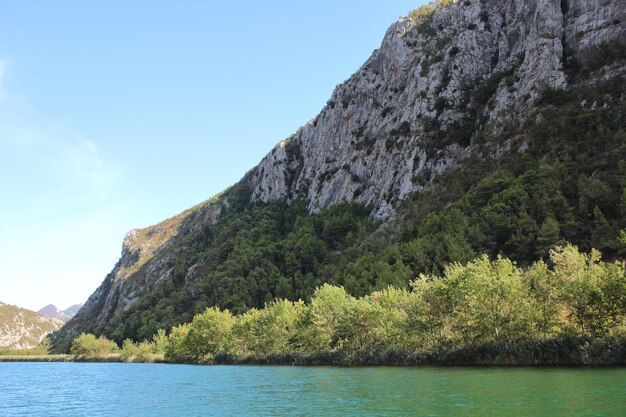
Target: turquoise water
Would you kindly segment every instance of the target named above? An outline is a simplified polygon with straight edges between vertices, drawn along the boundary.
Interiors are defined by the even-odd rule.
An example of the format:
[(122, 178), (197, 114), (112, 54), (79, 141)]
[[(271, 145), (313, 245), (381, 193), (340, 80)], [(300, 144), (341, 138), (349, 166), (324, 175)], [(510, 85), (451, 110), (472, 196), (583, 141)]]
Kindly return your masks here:
[(505, 416), (626, 416), (626, 369), (484, 368), (425, 368), (369, 367), (362, 368), (259, 366), (200, 366), (151, 364), (37, 363), (0, 363), (0, 416), (148, 416), (335, 415)]

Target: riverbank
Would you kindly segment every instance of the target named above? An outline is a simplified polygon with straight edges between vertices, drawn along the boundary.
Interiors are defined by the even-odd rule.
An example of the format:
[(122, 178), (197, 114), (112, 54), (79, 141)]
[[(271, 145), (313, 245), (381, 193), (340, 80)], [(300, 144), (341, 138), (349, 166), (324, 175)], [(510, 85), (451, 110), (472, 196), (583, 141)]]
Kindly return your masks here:
[(74, 359), (74, 355), (67, 355), (57, 354), (55, 355), (0, 355), (0, 362), (72, 362)]
[(132, 363), (165, 363), (243, 365), (347, 366), (541, 366), (626, 366), (626, 336), (608, 336), (599, 338), (564, 336), (564, 337), (542, 340), (523, 340), (467, 344), (461, 347), (449, 346), (442, 346), (434, 350), (423, 350), (411, 351), (407, 350), (371, 349), (354, 351), (294, 352), (279, 352), (263, 354), (250, 354), (236, 355), (229, 353), (219, 353), (214, 356), (208, 355), (201, 360), (191, 359), (168, 360), (163, 354), (154, 354), (130, 356), (126, 354), (116, 353), (101, 355), (0, 355), (0, 362), (69, 362)]
[(218, 354), (213, 358), (212, 363), (219, 364), (311, 365), (360, 366), (544, 366), (626, 366), (626, 337), (585, 338), (568, 336), (549, 340), (520, 340), (513, 342), (498, 342), (467, 344), (461, 347), (443, 346), (436, 350), (411, 351), (401, 350), (365, 350), (353, 352), (281, 353), (236, 356), (225, 354)]
[(162, 355), (152, 355), (149, 357), (127, 357), (121, 354), (91, 355), (52, 354), (50, 355), (0, 355), (0, 362), (82, 362), (105, 363), (166, 363)]

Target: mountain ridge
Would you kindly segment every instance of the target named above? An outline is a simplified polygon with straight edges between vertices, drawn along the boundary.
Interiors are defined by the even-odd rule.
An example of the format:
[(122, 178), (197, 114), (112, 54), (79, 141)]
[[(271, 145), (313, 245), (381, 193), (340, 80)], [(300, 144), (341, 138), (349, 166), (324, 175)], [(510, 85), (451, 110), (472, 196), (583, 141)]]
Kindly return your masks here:
[[(308, 213), (317, 213), (344, 202), (357, 203), (369, 208), (370, 218), (382, 224), (379, 234), (396, 222), (398, 209), (417, 195), (428, 192), (442, 175), (472, 164), (472, 157), (484, 161), (496, 160), (506, 154), (523, 155), (530, 145), (521, 134), (508, 135), (524, 123), (543, 119), (541, 99), (547, 93), (624, 78), (623, 52), (619, 52), (626, 41), (624, 1), (591, 0), (547, 1), (526, 0), (522, 2), (483, 0), (458, 2), (443, 2), (433, 10), (420, 9), (394, 23), (387, 32), (381, 45), (355, 74), (338, 86), (319, 115), (276, 146), (260, 163), (245, 174), (241, 182), (217, 196), (159, 224), (129, 232), (125, 238), (120, 260), (78, 314), (54, 337), (66, 341), (86, 329), (103, 328), (169, 280), (176, 271), (175, 265), (189, 238), (224, 220), (224, 213), (234, 213), (252, 205), (304, 201)], [(198, 280), (204, 261), (199, 261), (184, 269), (184, 286)]]

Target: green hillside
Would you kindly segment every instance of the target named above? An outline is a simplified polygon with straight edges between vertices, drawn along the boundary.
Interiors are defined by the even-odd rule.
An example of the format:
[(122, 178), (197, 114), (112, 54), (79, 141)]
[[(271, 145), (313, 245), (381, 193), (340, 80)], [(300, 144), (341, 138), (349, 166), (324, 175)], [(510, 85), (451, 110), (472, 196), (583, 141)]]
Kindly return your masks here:
[[(324, 283), (342, 286), (353, 296), (363, 296), (391, 285), (405, 289), (421, 273), (442, 274), (445, 265), (454, 262), (464, 263), (485, 254), (492, 258), (502, 255), (523, 266), (547, 257), (549, 249), (570, 242), (586, 253), (592, 248), (599, 249), (606, 260), (622, 259), (626, 254), (626, 148), (624, 79), (616, 78), (602, 84), (567, 90), (545, 89), (532, 116), (526, 122), (504, 126), (498, 134), (478, 134), (471, 153), (456, 170), (437, 176), (428, 191), (420, 193), (402, 205), (395, 220), (381, 226), (368, 218), (368, 208), (347, 204), (331, 207), (318, 214), (308, 214), (304, 202), (247, 205), (248, 191), (243, 184), (227, 191), (230, 205), (222, 214), (218, 222), (188, 236), (171, 251), (171, 274), (152, 292), (104, 326), (92, 326), (88, 331), (105, 335), (120, 343), (127, 338), (138, 340), (148, 338), (158, 330), (187, 322), (210, 306), (228, 309), (234, 313), (242, 313), (251, 308), (260, 308), (275, 298), (309, 300), (317, 287)], [(197, 280), (184, 282), (190, 267), (200, 262), (201, 268), (193, 272)]]

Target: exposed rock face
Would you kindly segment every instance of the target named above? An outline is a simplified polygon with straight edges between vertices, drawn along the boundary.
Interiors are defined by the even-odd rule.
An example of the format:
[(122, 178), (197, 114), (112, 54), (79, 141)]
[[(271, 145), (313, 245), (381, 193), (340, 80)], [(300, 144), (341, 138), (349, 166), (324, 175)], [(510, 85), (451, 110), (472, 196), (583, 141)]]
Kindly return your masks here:
[(387, 31), (381, 46), (357, 73), (337, 88), (322, 112), (287, 141), (281, 143), (246, 177), (254, 191), (251, 200), (266, 202), (282, 198), (309, 200), (312, 211), (346, 200), (374, 205), (374, 217), (385, 219), (393, 215), (398, 202), (423, 188), (434, 174), (453, 166), (465, 153), (473, 132), (491, 122), (524, 118), (542, 86), (563, 87), (568, 83), (565, 70), (568, 63), (585, 64), (596, 58), (598, 47), (617, 41), (625, 42), (626, 0), (474, 0), (456, 2), (423, 18), (421, 24), (403, 17)]
[[(624, 76), (623, 60), (603, 63), (603, 48), (608, 45), (619, 49), (626, 44), (626, 0), (460, 0), (427, 14), (401, 18), (389, 28), (380, 47), (354, 75), (338, 86), (318, 116), (302, 127), (290, 138), (281, 142), (255, 167), (246, 174), (241, 183), (251, 190), (250, 202), (306, 199), (311, 212), (346, 200), (373, 206), (372, 216), (383, 220), (393, 217), (399, 202), (428, 186), (434, 175), (457, 165), (471, 150), (476, 133), (488, 131), (494, 136), (495, 148), (508, 146), (505, 138), (498, 137), (501, 125), (534, 117), (532, 104), (545, 86), (560, 88), (577, 82), (577, 75), (568, 75), (572, 68), (585, 68), (589, 83), (608, 74)], [(120, 260), (76, 316), (59, 333), (60, 338), (70, 339), (87, 326), (98, 327), (128, 308), (170, 274), (168, 264), (181, 239), (218, 219), (222, 209), (229, 204), (227, 191), (224, 195), (149, 228), (132, 231), (125, 238)]]
[(565, 30), (564, 30), (566, 50), (582, 64), (597, 64), (593, 61), (598, 60), (598, 46), (618, 42), (623, 46), (626, 45), (626, 32), (624, 28), (626, 13), (626, 1), (622, 0), (570, 0), (561, 2), (566, 13)]
[(5, 304), (0, 302), (0, 348), (21, 349), (27, 349), (36, 347), (47, 335), (61, 327), (64, 323), (57, 319), (45, 317), (35, 312), (14, 306)]

